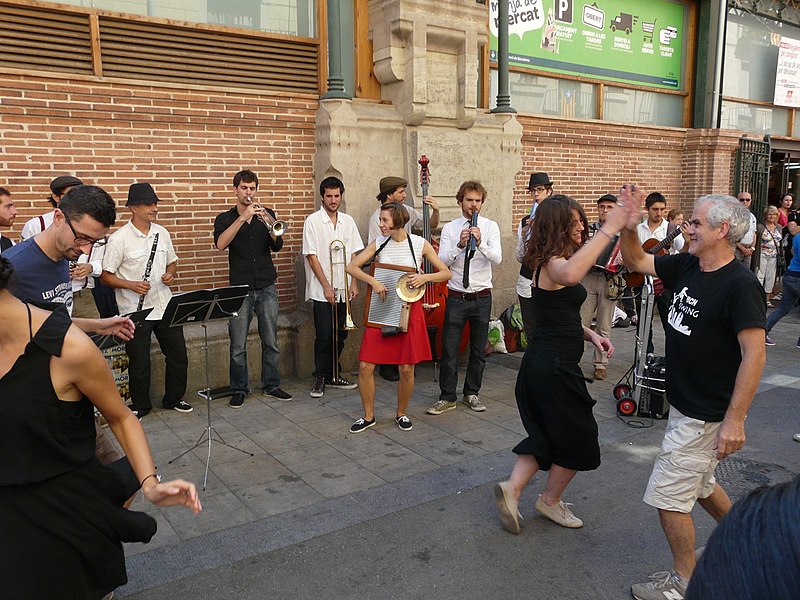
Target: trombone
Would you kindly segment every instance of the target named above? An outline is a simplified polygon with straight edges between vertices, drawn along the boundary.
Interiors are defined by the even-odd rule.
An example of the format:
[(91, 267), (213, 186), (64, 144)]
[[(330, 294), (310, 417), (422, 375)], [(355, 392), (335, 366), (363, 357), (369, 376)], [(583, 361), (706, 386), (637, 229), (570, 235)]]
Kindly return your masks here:
[[(358, 329), (352, 319), (347, 281), (349, 276), (346, 271), (347, 259), (346, 246), (342, 239), (334, 239), (329, 246), (330, 270), (331, 285), (334, 289), (333, 316), (332, 324), (333, 336), (333, 357), (332, 372), (334, 381), (340, 381), (339, 354), (340, 332), (338, 312), (338, 289), (336, 285), (336, 269), (340, 269), (344, 288), (345, 306), (345, 320), (344, 325), (341, 329), (348, 331)], [(335, 257), (336, 252), (340, 253), (340, 259)]]
[(274, 219), (268, 211), (260, 203), (254, 203), (254, 207), (259, 210), (255, 214), (266, 227), (271, 234), (277, 237), (284, 235), (287, 227), (287, 222)]

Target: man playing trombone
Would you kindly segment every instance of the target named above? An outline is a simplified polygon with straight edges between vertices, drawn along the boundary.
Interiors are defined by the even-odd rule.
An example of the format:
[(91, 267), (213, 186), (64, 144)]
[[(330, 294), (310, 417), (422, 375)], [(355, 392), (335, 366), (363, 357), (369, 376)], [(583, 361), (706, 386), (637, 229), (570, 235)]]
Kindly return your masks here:
[(230, 355), (230, 384), (233, 394), (229, 403), (230, 408), (240, 408), (249, 392), (248, 383), (247, 338), (254, 311), (257, 319), (262, 352), (261, 369), (261, 387), (263, 395), (283, 400), (291, 400), (292, 396), (280, 388), (279, 351), (277, 339), (278, 296), (275, 283), (277, 275), (272, 258), (272, 252), (278, 252), (283, 246), (284, 223), (276, 219), (274, 211), (257, 203), (258, 176), (250, 170), (242, 170), (234, 175), (233, 184), (237, 202), (235, 206), (217, 216), (214, 225), (214, 242), (218, 251), (228, 250), (230, 285), (249, 285), (249, 291), (237, 315), (229, 319)]
[(346, 266), (364, 246), (353, 217), (339, 211), (345, 188), (341, 180), (335, 177), (328, 177), (320, 183), (321, 208), (305, 219), (303, 230), (303, 254), (305, 258), (306, 300), (312, 300), (315, 331), (315, 350), (314, 383), (309, 396), (317, 398), (322, 397), (326, 386), (344, 389), (354, 389), (358, 385), (343, 378), (340, 373), (339, 360), (347, 334), (345, 326), (348, 310), (348, 299), (353, 300), (358, 294), (357, 280), (349, 279), (345, 271)]

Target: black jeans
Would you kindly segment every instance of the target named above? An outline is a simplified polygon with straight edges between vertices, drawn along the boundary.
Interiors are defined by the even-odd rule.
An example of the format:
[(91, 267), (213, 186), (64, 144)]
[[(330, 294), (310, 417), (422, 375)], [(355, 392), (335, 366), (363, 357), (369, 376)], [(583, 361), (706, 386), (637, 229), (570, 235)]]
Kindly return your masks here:
[(162, 401), (162, 407), (169, 409), (181, 402), (187, 388), (188, 359), (182, 327), (169, 327), (161, 321), (145, 321), (136, 327), (134, 338), (125, 344), (129, 360), (129, 370), (130, 388), (133, 410), (148, 410), (152, 408), (150, 397), (151, 371), (150, 351), (151, 347), (151, 334), (155, 333), (166, 362), (165, 391)]
[(492, 299), (491, 294), (471, 301), (449, 297), (446, 304), (442, 341), (442, 355), (440, 363), (440, 400), (451, 402), (457, 401), (456, 390), (458, 380), (457, 367), (460, 341), (465, 324), (469, 321), (470, 329), (470, 351), (463, 391), (463, 395), (479, 394), (485, 362), (485, 348), (488, 336), (488, 325), (491, 311)]
[[(329, 383), (333, 377), (333, 345), (334, 341), (333, 330), (333, 305), (328, 302), (322, 302), (313, 300), (313, 315), (316, 335), (315, 336), (314, 356), (315, 362), (314, 377), (324, 377)], [(343, 329), (346, 318), (346, 304), (340, 301), (337, 305), (338, 317), (338, 346), (336, 350), (336, 359), (339, 372), (341, 373), (341, 366), (337, 363), (348, 335), (348, 331)]]

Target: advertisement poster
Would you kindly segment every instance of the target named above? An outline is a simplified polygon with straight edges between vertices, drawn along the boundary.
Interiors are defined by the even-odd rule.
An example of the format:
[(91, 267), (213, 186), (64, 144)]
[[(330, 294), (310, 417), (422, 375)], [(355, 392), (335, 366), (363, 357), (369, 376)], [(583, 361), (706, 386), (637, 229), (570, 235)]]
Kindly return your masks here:
[(680, 2), (667, 0), (649, 0), (645, 2), (629, 0), (490, 0), (490, 61), (497, 62), (498, 1), (509, 1), (509, 61), (511, 65), (611, 81), (680, 90), (683, 84), (682, 68), (688, 18), (686, 6)]
[(782, 36), (780, 40), (775, 86), (774, 104), (781, 106), (800, 108), (800, 41)]

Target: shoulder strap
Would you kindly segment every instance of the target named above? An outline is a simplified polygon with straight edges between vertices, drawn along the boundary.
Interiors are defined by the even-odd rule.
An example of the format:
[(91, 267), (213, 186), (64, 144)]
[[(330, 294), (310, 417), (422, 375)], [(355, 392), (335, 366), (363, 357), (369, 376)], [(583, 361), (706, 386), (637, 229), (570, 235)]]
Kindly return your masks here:
[(43, 217), (44, 216), (39, 215), (38, 218), (40, 225), (40, 232), (44, 231), (45, 229), (45, 223)]
[(419, 269), (411, 239), (411, 235), (408, 235), (407, 238), (408, 243), (414, 263), (415, 267), (416, 270), (419, 271)]
[(380, 247), (378, 247), (375, 253), (376, 258), (380, 253), (386, 246), (391, 240), (391, 237), (387, 237), (387, 239), (382, 243)]
[(535, 272), (534, 279), (536, 289), (540, 286), (538, 286), (539, 277), (542, 266), (541, 263), (537, 268)]

